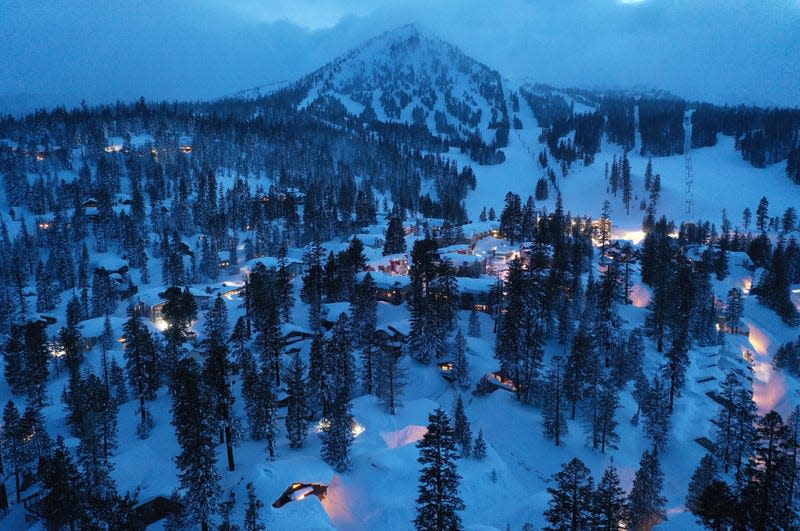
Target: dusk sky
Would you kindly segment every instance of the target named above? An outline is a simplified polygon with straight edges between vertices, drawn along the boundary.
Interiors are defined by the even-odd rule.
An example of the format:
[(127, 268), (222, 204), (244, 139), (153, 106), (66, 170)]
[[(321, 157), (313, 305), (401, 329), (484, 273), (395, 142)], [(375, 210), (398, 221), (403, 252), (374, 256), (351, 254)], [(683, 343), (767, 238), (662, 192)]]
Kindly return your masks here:
[(74, 105), (84, 98), (91, 104), (144, 97), (151, 99), (204, 99), (231, 94), (238, 90), (298, 78), (378, 33), (409, 22), (454, 44), (514, 82), (527, 80), (565, 86), (626, 88), (637, 87), (661, 88), (687, 98), (724, 103), (800, 106), (800, 0), (737, 1), (619, 0), (509, 0), (498, 3), (451, 0), (432, 2), (421, 0), (197, 0), (193, 2), (170, 0), (102, 3), (86, 0), (6, 0), (0, 4), (0, 73), (0, 110), (9, 110), (28, 101)]

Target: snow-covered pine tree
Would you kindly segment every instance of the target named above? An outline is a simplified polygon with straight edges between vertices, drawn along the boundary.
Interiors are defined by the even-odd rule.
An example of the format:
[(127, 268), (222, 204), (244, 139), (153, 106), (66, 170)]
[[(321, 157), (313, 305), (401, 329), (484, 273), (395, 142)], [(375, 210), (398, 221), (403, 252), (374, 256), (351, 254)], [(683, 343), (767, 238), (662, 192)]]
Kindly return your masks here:
[(485, 440), (483, 436), (483, 431), (481, 427), (473, 446), (473, 457), (479, 460), (486, 458), (487, 446)]
[(662, 379), (655, 375), (653, 379), (652, 383), (649, 387), (646, 398), (641, 408), (644, 415), (644, 429), (647, 436), (653, 443), (654, 449), (666, 449), (668, 441), (670, 422), (670, 411), (668, 407), (668, 392), (663, 383)]
[(655, 451), (645, 450), (640, 461), (640, 466), (635, 475), (628, 501), (628, 527), (636, 530), (643, 529), (650, 529), (668, 518), (665, 510), (666, 498), (662, 496), (663, 474)]
[(460, 393), (457, 395), (454, 412), (454, 437), (460, 448), (460, 453), (461, 457), (467, 457), (471, 454), (472, 434), (469, 420), (466, 414), (462, 397)]
[(729, 330), (733, 333), (738, 333), (742, 324), (741, 319), (743, 315), (743, 299), (742, 292), (739, 288), (733, 287), (728, 291), (727, 298), (727, 303), (725, 313), (725, 317)]
[(411, 357), (422, 363), (427, 364), (438, 354), (439, 340), (443, 335), (440, 325), (442, 321), (433, 314), (437, 311), (429, 294), (430, 284), (434, 281), (437, 272), (436, 261), (438, 257), (437, 245), (435, 240), (427, 238), (415, 241), (411, 255), (412, 262), (409, 272), (411, 283), (411, 291), (408, 302), (409, 312), (409, 352)]
[(752, 390), (742, 387), (735, 394), (733, 403), (735, 414), (733, 421), (733, 433), (732, 462), (736, 472), (735, 476), (738, 482), (742, 480), (746, 462), (753, 452), (756, 438), (755, 425), (758, 416), (756, 405), (753, 400)]
[(128, 393), (123, 370), (116, 358), (112, 358), (109, 371), (109, 383), (114, 392), (113, 394), (115, 402), (118, 406), (128, 401)]
[(85, 479), (85, 489), (84, 493), (87, 497), (87, 510), (95, 522), (104, 522), (113, 528), (112, 522), (121, 523), (119, 512), (130, 509), (129, 504), (119, 496), (115, 483), (111, 475), (114, 466), (110, 459), (111, 454), (117, 446), (117, 407), (103, 382), (95, 375), (90, 373), (84, 380), (82, 387), (84, 403), (82, 417), (76, 429), (79, 441), (77, 456)]
[(285, 422), (287, 434), (291, 448), (303, 448), (308, 428), (308, 422), (306, 418), (308, 413), (308, 404), (306, 393), (305, 366), (298, 353), (294, 353), (285, 378), (287, 386), (288, 401), (287, 414)]
[(685, 503), (685, 507), (694, 514), (698, 514), (700, 499), (704, 491), (713, 481), (717, 479), (717, 467), (712, 455), (704, 454), (690, 479), (687, 490), (687, 495)]
[(592, 529), (598, 531), (618, 531), (621, 522), (625, 520), (626, 510), (626, 496), (621, 484), (617, 470), (612, 461), (604, 471), (592, 498)]
[(746, 468), (744, 478), (745, 483), (740, 494), (745, 524), (748, 529), (791, 529), (797, 524), (797, 515), (793, 502), (789, 497), (793, 490), (791, 482), (796, 472), (797, 465), (794, 459), (793, 450), (789, 448), (790, 436), (789, 430), (778, 413), (771, 411), (757, 420), (753, 452)]
[(479, 320), (478, 312), (473, 308), (470, 313), (468, 325), (468, 336), (472, 337), (477, 338), (481, 337), (480, 321)]
[(28, 461), (27, 451), (25, 453), (25, 443), (24, 434), (22, 430), (20, 414), (16, 404), (10, 399), (3, 409), (2, 424), (0, 427), (0, 442), (2, 443), (1, 452), (4, 462), (9, 469), (9, 473), (13, 472), (15, 479), (16, 504), (21, 503), (21, 490), (22, 468)]
[(340, 473), (349, 471), (352, 466), (350, 451), (353, 439), (351, 424), (352, 420), (351, 409), (351, 402), (348, 394), (344, 392), (339, 392), (331, 403), (330, 414), (328, 415), (329, 427), (322, 433), (322, 444), (321, 455), (322, 459)]
[(83, 520), (86, 516), (85, 480), (64, 444), (64, 439), (59, 435), (53, 453), (45, 458), (40, 468), (42, 472), (42, 490), (43, 496), (40, 503), (40, 513), (44, 519), (48, 529), (61, 529), (68, 526), (74, 528), (79, 521)]
[(443, 409), (438, 408), (428, 416), (427, 432), (417, 444), (420, 453), (418, 461), (422, 466), (420, 473), (417, 502), (417, 515), (414, 521), (416, 531), (436, 531), (443, 530), (460, 531), (463, 527), (458, 511), (464, 510), (465, 505), (459, 496), (459, 483), (462, 477), (458, 474), (456, 462), (458, 455), (457, 444), (449, 418)]
[(543, 398), (543, 407), (542, 412), (544, 433), (545, 437), (554, 439), (556, 446), (561, 446), (561, 436), (567, 433), (568, 428), (566, 420), (566, 404), (563, 385), (565, 366), (565, 360), (560, 356), (554, 356), (551, 367), (548, 371), (545, 383), (545, 394)]
[(683, 325), (678, 328), (673, 330), (670, 347), (665, 355), (666, 361), (662, 367), (663, 380), (668, 382), (669, 388), (668, 397), (669, 395), (668, 406), (670, 414), (673, 410), (675, 397), (680, 396), (680, 391), (685, 383), (686, 377), (686, 372), (689, 366), (690, 362), (688, 355), (688, 347), (689, 340), (687, 336), (687, 330)]
[(385, 405), (389, 413), (394, 415), (401, 402), (400, 398), (406, 383), (406, 372), (401, 363), (401, 359), (394, 351), (387, 349), (378, 349), (376, 352), (376, 394)]
[(587, 530), (592, 528), (592, 516), (593, 480), (590, 469), (577, 457), (562, 466), (561, 470), (553, 475), (551, 479), (557, 485), (546, 488), (551, 497), (544, 515), (550, 525), (547, 529)]
[(363, 348), (372, 343), (375, 330), (377, 315), (377, 298), (376, 300), (377, 289), (371, 275), (368, 271), (364, 277), (363, 281), (355, 286), (353, 290), (351, 312), (354, 328), (353, 341), (356, 346)]
[(231, 364), (228, 358), (228, 349), (225, 343), (221, 340), (224, 334), (213, 333), (207, 342), (206, 357), (202, 375), (206, 386), (209, 392), (209, 398), (212, 408), (208, 413), (213, 416), (220, 435), (219, 440), (226, 443), (227, 462), (229, 471), (234, 471), (233, 439), (232, 428), (233, 419), (232, 408), (235, 400), (231, 387)]
[(65, 363), (72, 376), (77, 376), (81, 364), (83, 360), (83, 347), (81, 339), (81, 334), (79, 326), (81, 319), (81, 310), (79, 301), (75, 296), (68, 302), (65, 316), (66, 320), (66, 326), (59, 331), (59, 341), (64, 352)]
[(383, 256), (388, 255), (406, 252), (406, 247), (405, 236), (402, 221), (400, 215), (395, 215), (394, 210), (389, 220), (387, 226), (385, 242), (383, 250)]
[(157, 391), (160, 386), (160, 366), (156, 345), (150, 333), (141, 322), (138, 314), (133, 305), (130, 305), (127, 312), (128, 318), (124, 326), (124, 331), (126, 342), (125, 354), (127, 378), (139, 401), (139, 410), (140, 420), (137, 430), (141, 438), (146, 438), (152, 425), (152, 419), (145, 405), (145, 400), (151, 400), (155, 399)]
[(175, 384), (172, 409), (172, 422), (181, 451), (175, 458), (180, 486), (184, 493), (184, 504), (189, 520), (204, 531), (208, 530), (221, 493), (220, 476), (216, 468), (215, 432), (217, 427), (212, 416), (197, 413), (211, 410), (209, 391), (203, 383), (199, 366), (192, 358), (186, 358), (180, 361), (175, 374)]
[(593, 418), (595, 426), (592, 431), (596, 434), (593, 440), (597, 441), (597, 446), (599, 446), (601, 453), (605, 454), (606, 448), (617, 449), (617, 442), (621, 439), (617, 430), (618, 423), (615, 417), (616, 411), (620, 406), (619, 391), (610, 381), (606, 381), (602, 386), (599, 393), (597, 412)]
[(353, 397), (356, 389), (356, 369), (352, 343), (351, 322), (345, 313), (341, 313), (331, 330), (331, 339), (326, 343), (325, 372), (327, 377), (333, 384), (333, 395), (344, 394), (348, 400)]
[(230, 326), (228, 320), (228, 313), (226, 304), (220, 293), (217, 295), (211, 307), (204, 314), (204, 320), (203, 333), (206, 342), (223, 343), (227, 342)]
[(470, 370), (469, 363), (466, 356), (469, 348), (465, 338), (459, 328), (455, 337), (453, 345), (453, 371), (455, 374), (455, 381), (461, 388), (466, 389), (470, 387)]
[[(323, 408), (324, 404), (324, 395), (323, 390), (326, 379), (325, 366), (325, 341), (322, 334), (318, 333), (313, 336), (309, 353), (309, 361), (308, 384), (309, 395), (308, 397), (309, 405), (318, 415)], [(322, 412), (323, 417), (327, 412)]]
[(260, 515), (264, 503), (256, 497), (254, 485), (249, 481), (246, 486), (247, 492), (247, 503), (245, 511), (245, 517), (243, 525), (243, 531), (266, 531), (266, 526), (263, 522)]

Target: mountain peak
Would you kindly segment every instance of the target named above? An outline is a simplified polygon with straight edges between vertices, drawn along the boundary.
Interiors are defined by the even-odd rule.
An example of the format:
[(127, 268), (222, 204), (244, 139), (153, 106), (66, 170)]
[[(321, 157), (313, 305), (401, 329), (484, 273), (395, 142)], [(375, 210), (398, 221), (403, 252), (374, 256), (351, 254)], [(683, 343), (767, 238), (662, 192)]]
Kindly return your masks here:
[(425, 125), (432, 134), (446, 138), (451, 141), (482, 142), (488, 146), (501, 147), (506, 143), (509, 120), (501, 78), (498, 72), (467, 56), (456, 47), (420, 29), (414, 24), (407, 24), (374, 37), (304, 79), (309, 89), (301, 106), (307, 106), (321, 98), (339, 100), (351, 115), (361, 115), (365, 123), (371, 120)]

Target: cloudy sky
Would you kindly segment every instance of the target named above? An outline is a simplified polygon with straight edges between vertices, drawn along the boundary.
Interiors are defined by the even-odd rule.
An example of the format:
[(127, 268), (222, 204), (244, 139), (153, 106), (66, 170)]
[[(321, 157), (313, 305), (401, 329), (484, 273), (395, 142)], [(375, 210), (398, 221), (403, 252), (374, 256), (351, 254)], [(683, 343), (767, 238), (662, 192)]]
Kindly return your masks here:
[(529, 80), (566, 86), (664, 89), (685, 97), (718, 102), (800, 106), (800, 0), (503, 0), (494, 2), (465, 0), (152, 0), (99, 2), (95, 0), (2, 0), (0, 8), (0, 111), (36, 102), (77, 104), (82, 98), (91, 104), (144, 97), (151, 99), (204, 99), (233, 93), (238, 90), (298, 78), (377, 33), (410, 22), (453, 43), (513, 81)]

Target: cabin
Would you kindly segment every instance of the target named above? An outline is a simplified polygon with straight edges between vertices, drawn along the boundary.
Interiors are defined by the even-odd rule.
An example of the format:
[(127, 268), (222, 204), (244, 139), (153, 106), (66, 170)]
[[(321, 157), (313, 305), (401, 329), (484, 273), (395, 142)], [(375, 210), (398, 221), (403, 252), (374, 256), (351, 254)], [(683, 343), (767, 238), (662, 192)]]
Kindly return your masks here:
[(193, 149), (193, 138), (188, 136), (182, 135), (179, 139), (179, 151), (186, 154), (190, 154)]
[(491, 313), (496, 302), (493, 298), (492, 292), (498, 284), (497, 278), (484, 275), (478, 278), (464, 277), (457, 277), (457, 281), (459, 286), (459, 307), (463, 310), (474, 310), (486, 313)]
[(513, 392), (517, 392), (517, 384), (513, 379), (502, 370), (498, 370), (486, 374), (484, 379), (488, 382), (498, 388), (507, 390)]
[(373, 260), (369, 265), (370, 271), (375, 271), (391, 275), (402, 276), (407, 276), (409, 271), (408, 257), (404, 254), (396, 254), (394, 255), (389, 255), (377, 260)]
[(161, 496), (156, 496), (134, 507), (131, 514), (130, 520), (126, 529), (133, 531), (144, 531), (150, 525), (163, 519), (172, 514), (180, 512), (183, 508), (182, 504), (175, 500)]
[(455, 381), (457, 377), (454, 364), (452, 361), (444, 361), (437, 364), (442, 377), (449, 382)]
[(396, 325), (388, 324), (376, 328), (373, 338), (376, 345), (386, 352), (392, 353), (397, 357), (402, 356), (403, 347), (407, 338), (407, 332), (401, 331)]

